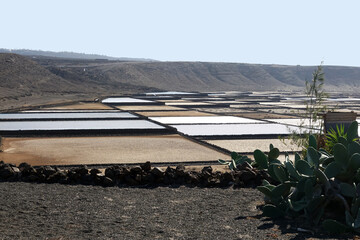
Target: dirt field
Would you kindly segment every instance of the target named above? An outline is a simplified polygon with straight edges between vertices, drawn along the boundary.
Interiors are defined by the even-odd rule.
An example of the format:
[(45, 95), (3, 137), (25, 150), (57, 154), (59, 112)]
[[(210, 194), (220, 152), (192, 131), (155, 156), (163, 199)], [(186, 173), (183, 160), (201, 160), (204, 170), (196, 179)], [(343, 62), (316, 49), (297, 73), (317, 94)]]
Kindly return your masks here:
[(259, 149), (265, 152), (269, 152), (269, 145), (272, 144), (276, 147), (282, 152), (291, 151), (302, 151), (300, 150), (302, 149), (295, 145), (291, 144), (291, 141), (287, 139), (284, 139), (284, 141), (277, 139), (248, 139), (244, 140), (209, 140), (205, 142), (207, 142), (228, 150), (230, 151), (243, 152), (252, 152), (256, 149)]
[(3, 138), (3, 151), (0, 155), (0, 160), (10, 163), (19, 164), (22, 162), (26, 162), (32, 165), (66, 165), (89, 164), (114, 164), (137, 163), (143, 163), (147, 161), (156, 162), (170, 162), (209, 161), (217, 161), (219, 158), (224, 159), (229, 159), (230, 157), (214, 150), (193, 142), (177, 135), (169, 135), (165, 136), (130, 136), (108, 137), (80, 137), (58, 138)]
[(251, 112), (245, 112), (243, 113), (236, 113), (231, 115), (236, 116), (237, 116), (241, 117), (257, 119), (261, 120), (264, 119), (284, 119), (295, 118), (299, 118), (295, 116), (286, 115), (276, 114), (271, 113)]
[(8, 99), (0, 99), (1, 102), (0, 107), (0, 111), (9, 111), (27, 109), (33, 109), (37, 106), (45, 105), (50, 104), (61, 104), (61, 103), (65, 104), (68, 102), (83, 100), (92, 100), (95, 95), (87, 95), (89, 96), (78, 94), (71, 94), (67, 95), (63, 94), (33, 94), (32, 96), (16, 97)]
[(214, 108), (200, 107), (202, 108), (195, 107), (197, 108), (192, 108), (199, 111), (203, 111), (212, 113), (217, 114), (227, 114), (240, 113), (250, 112), (254, 112), (255, 111), (245, 109), (227, 108)]
[(169, 106), (189, 106), (187, 107), (196, 106), (210, 106), (214, 104), (203, 102), (189, 102), (183, 101), (185, 102), (169, 102), (171, 103), (166, 102), (165, 104)]
[[(319, 232), (314, 234), (299, 232), (298, 227), (306, 227), (303, 222), (295, 222), (291, 220), (273, 221), (261, 216), (261, 211), (256, 207), (263, 203), (263, 197), (257, 190), (251, 189), (192, 188), (184, 187), (130, 188), (111, 187), (107, 188), (95, 186), (48, 184), (33, 184), (18, 182), (14, 183), (0, 183), (0, 230), (1, 234), (0, 239), (81, 239), (232, 239), (247, 240), (254, 239), (258, 240), (269, 239), (288, 240), (315, 239), (340, 239), (336, 236), (330, 236)], [(351, 237), (341, 239), (356, 239)]]
[(174, 111), (181, 110), (185, 110), (187, 109), (175, 107), (163, 105), (148, 105), (150, 106), (142, 105), (135, 105), (133, 106), (118, 106), (117, 108), (121, 110), (128, 111)]
[(110, 107), (100, 103), (85, 103), (81, 102), (77, 104), (75, 104), (67, 105), (55, 107), (45, 108), (46, 109), (51, 109), (62, 110), (62, 109), (66, 110), (70, 109), (71, 110), (109, 110), (114, 109)]
[(148, 117), (170, 117), (175, 116), (173, 117), (182, 116), (180, 117), (187, 116), (215, 116), (212, 114), (195, 111), (152, 111), (150, 112), (135, 112), (138, 114)]

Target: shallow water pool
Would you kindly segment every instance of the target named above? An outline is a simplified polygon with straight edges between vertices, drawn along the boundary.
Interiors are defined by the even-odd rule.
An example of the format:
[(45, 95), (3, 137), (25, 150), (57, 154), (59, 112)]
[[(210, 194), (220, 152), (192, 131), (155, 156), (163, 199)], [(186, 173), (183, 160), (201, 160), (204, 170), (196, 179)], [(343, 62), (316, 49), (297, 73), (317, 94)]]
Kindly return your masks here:
[(0, 122), (0, 132), (13, 131), (54, 131), (77, 130), (117, 130), (140, 129), (165, 129), (165, 127), (156, 124), (145, 120), (79, 120), (77, 121), (4, 121)]
[(117, 118), (138, 118), (138, 117), (134, 115), (127, 112), (24, 112), (20, 113), (0, 113), (0, 120), (11, 120), (34, 119), (87, 119), (94, 119)]
[(151, 117), (152, 120), (165, 124), (212, 124), (239, 123), (266, 123), (264, 122), (259, 120), (255, 120), (246, 118), (230, 116), (202, 116), (196, 117), (187, 116), (183, 117)]
[(291, 126), (287, 126), (280, 124), (207, 124), (205, 125), (172, 125), (172, 127), (176, 128), (178, 131), (191, 136), (220, 136), (225, 135), (229, 136), (234, 135), (282, 135), (290, 134), (294, 131), (298, 131), (301, 130), (297, 127)]

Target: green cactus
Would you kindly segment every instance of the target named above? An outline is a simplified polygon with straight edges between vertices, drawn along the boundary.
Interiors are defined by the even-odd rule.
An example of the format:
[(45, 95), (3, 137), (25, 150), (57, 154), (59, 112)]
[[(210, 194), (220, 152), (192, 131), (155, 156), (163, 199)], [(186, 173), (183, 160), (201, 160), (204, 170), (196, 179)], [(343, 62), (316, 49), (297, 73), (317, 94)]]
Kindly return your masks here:
[(271, 204), (268, 204), (264, 206), (262, 210), (263, 210), (264, 217), (265, 216), (273, 218), (276, 218), (283, 217), (285, 214), (281, 209), (276, 206)]
[(287, 181), (289, 181), (289, 175), (286, 170), (286, 168), (281, 164), (275, 163), (271, 164), (273, 165), (273, 169), (276, 177), (279, 182), (283, 183)]
[(345, 132), (345, 128), (343, 124), (339, 125), (336, 125), (336, 129), (332, 128), (331, 127), (327, 133), (325, 143), (325, 148), (331, 153), (333, 153), (332, 150), (335, 144), (340, 142), (340, 137), (345, 138), (347, 138), (347, 133)]
[(321, 154), (313, 147), (311, 146), (310, 145), (307, 151), (307, 159), (309, 164), (314, 167), (317, 168), (319, 167), (319, 163)]
[(351, 231), (351, 228), (347, 226), (344, 224), (337, 222), (339, 221), (328, 219), (326, 219), (322, 224), (323, 228), (329, 232), (335, 234), (339, 234)]
[(325, 171), (325, 173), (328, 178), (332, 178), (336, 176), (340, 173), (342, 169), (341, 170), (341, 165), (338, 163), (334, 161), (332, 162), (326, 166)]
[(308, 162), (304, 160), (298, 160), (296, 163), (295, 167), (298, 172), (303, 175), (310, 176), (313, 174), (313, 170)]
[[(292, 161), (286, 153), (284, 162), (279, 161), (280, 151), (270, 143), (268, 155), (257, 148), (254, 152), (254, 161), (247, 157), (234, 152), (231, 155), (232, 159), (229, 161), (219, 160), (220, 163), (228, 165), (231, 170), (235, 170), (239, 164), (243, 164), (246, 162), (259, 169), (265, 169), (274, 181), (275, 185), (271, 184), (264, 180), (262, 185), (256, 188), (263, 193), (267, 204), (263, 208), (263, 212), (264, 216), (275, 218), (286, 216), (293, 216), (291, 217), (303, 216), (316, 225), (322, 222), (323, 229), (333, 233), (340, 233), (352, 231), (360, 234), (360, 145), (357, 141), (358, 122), (353, 122), (346, 133), (338, 137), (331, 150), (319, 149), (315, 136), (309, 135), (309, 146), (303, 158), (298, 153)], [(345, 209), (344, 216), (338, 216), (337, 219), (346, 219), (345, 223), (330, 219), (323, 220), (324, 216), (328, 216), (328, 211), (332, 211), (332, 208), (326, 208), (330, 204), (338, 204), (340, 209)]]
[(286, 169), (289, 174), (289, 175), (292, 180), (299, 181), (301, 177), (299, 173), (295, 168), (294, 164), (289, 160), (286, 160), (284, 164)]
[(359, 210), (355, 216), (355, 218), (349, 211), (345, 211), (345, 224), (338, 221), (337, 220), (329, 219), (324, 220), (322, 225), (324, 229), (331, 233), (335, 233), (340, 234), (338, 233), (353, 232), (359, 234), (360, 232), (360, 212)]
[(311, 135), (309, 137), (309, 147), (314, 147), (312, 148), (317, 149), (317, 142), (315, 136)]
[(246, 156), (244, 155), (239, 154), (235, 152), (232, 152), (231, 155), (232, 160), (228, 161), (227, 161), (220, 159), (218, 161), (219, 163), (224, 165), (228, 165), (230, 170), (235, 170), (239, 164), (240, 166), (246, 162), (248, 162), (250, 165), (252, 162), (252, 160)]
[[(360, 233), (360, 145), (357, 141), (358, 123), (353, 121), (344, 137), (339, 137), (337, 142), (333, 146), (331, 153), (323, 149), (317, 149), (317, 143), (315, 137), (309, 136), (309, 145), (306, 156), (302, 159), (297, 153), (293, 162), (287, 154), (283, 163), (277, 159), (279, 155), (272, 144), (268, 155), (259, 150), (254, 150), (254, 157), (256, 165), (262, 169), (266, 169), (271, 177), (280, 184), (272, 185), (265, 181), (257, 189), (265, 195), (268, 204), (264, 206), (263, 211), (264, 215), (269, 217), (296, 216), (302, 215), (308, 218), (312, 222), (316, 224), (321, 222), (324, 229), (333, 233), (353, 232)], [(343, 217), (338, 216), (338, 219), (346, 219), (345, 223), (330, 219), (323, 220), (324, 216), (328, 216), (327, 211), (334, 211), (334, 209), (326, 207), (330, 204), (339, 204), (339, 209), (345, 209)]]
[(254, 157), (255, 161), (258, 166), (259, 169), (268, 169), (269, 165), (268, 157), (260, 150), (258, 149), (254, 151)]
[(271, 143), (270, 145), (270, 151), (268, 155), (268, 158), (270, 162), (277, 161), (278, 156), (279, 158), (280, 152), (278, 148), (274, 148)]

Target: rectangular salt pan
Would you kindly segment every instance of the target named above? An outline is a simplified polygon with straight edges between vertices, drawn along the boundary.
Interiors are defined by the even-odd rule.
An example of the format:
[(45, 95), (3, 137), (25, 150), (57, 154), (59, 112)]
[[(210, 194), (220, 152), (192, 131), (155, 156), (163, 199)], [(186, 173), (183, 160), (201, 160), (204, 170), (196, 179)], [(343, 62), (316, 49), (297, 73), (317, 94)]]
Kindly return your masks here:
[(290, 134), (294, 131), (300, 132), (298, 127), (280, 125), (282, 124), (224, 124), (220, 125), (212, 124), (206, 125), (171, 125), (179, 131), (190, 136), (224, 136), (239, 135), (237, 136), (246, 135), (285, 135)]
[(202, 102), (167, 102), (164, 104), (171, 106), (209, 106), (214, 105), (214, 104)]
[(87, 110), (63, 109), (43, 109), (39, 110), (27, 110), (19, 112), (21, 113), (102, 113), (107, 112), (105, 113), (112, 112), (122, 112), (119, 110), (108, 109), (104, 110)]
[(265, 122), (258, 120), (249, 119), (245, 118), (229, 116), (202, 116), (198, 117), (151, 117), (152, 120), (165, 124), (215, 124), (234, 123), (265, 123)]
[(329, 98), (326, 100), (331, 101), (336, 101), (334, 102), (339, 101), (344, 101), (348, 102), (349, 101), (360, 101), (360, 98)]
[[(269, 121), (269, 122), (273, 122), (282, 124), (286, 124), (290, 125), (299, 126), (309, 127), (310, 126), (310, 120), (308, 119), (263, 119)], [(317, 122), (311, 124), (312, 126), (313, 124), (313, 128), (320, 128), (322, 120), (318, 120)]]
[(167, 91), (169, 92), (156, 92), (146, 93), (146, 95), (154, 96), (161, 95), (193, 95), (198, 93), (181, 92), (171, 91)]
[(188, 101), (224, 101), (227, 99), (225, 98), (209, 97), (207, 97), (197, 98), (189, 97), (184, 97), (181, 99)]
[(53, 120), (60, 119), (99, 119), (104, 118), (102, 119), (109, 118), (126, 118), (124, 119), (131, 118), (138, 118), (138, 117), (134, 115), (127, 112), (48, 112), (46, 113), (0, 113), (0, 120), (9, 120), (32, 119), (55, 119)]
[(140, 99), (125, 97), (113, 97), (111, 98), (107, 98), (103, 100), (102, 99), (102, 103), (153, 103), (154, 101)]
[(156, 124), (145, 120), (85, 120), (81, 121), (16, 121), (0, 122), (0, 131), (42, 131), (75, 130), (117, 130), (140, 129), (165, 129), (165, 127)]

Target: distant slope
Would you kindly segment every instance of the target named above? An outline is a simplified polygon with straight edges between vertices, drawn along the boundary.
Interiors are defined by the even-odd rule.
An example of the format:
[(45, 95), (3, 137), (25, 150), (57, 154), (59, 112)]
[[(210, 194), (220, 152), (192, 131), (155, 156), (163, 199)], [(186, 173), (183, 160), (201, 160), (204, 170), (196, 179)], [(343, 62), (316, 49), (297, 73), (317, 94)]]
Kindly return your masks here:
[[(305, 80), (311, 80), (312, 74), (316, 67), (289, 66), (230, 63), (185, 62), (142, 62), (126, 63), (122, 62), (92, 63), (85, 64), (53, 61), (41, 61), (40, 63), (47, 67), (51, 72), (68, 80), (74, 81), (78, 78), (85, 78), (91, 81), (101, 84), (116, 86), (119, 84), (133, 84), (139, 86), (144, 86), (157, 88), (166, 90), (189, 91), (229, 91), (233, 90), (246, 91), (277, 90), (303, 90), (305, 85)], [(356, 91), (360, 90), (360, 68), (350, 67), (325, 66), (324, 69), (326, 81), (325, 86), (328, 91)]]
[(112, 85), (105, 85), (87, 78), (82, 77), (81, 73), (67, 79), (53, 73), (48, 69), (29, 58), (15, 54), (8, 54), (0, 53), (0, 99), (24, 97), (25, 96), (50, 94), (102, 94), (117, 93), (121, 90), (122, 93), (131, 93), (152, 90), (159, 90), (155, 88), (150, 88), (124, 83), (120, 83), (115, 87)]
[[(325, 88), (330, 91), (360, 91), (360, 67), (331, 66), (324, 66), (323, 68), (325, 75)], [(294, 86), (298, 86), (304, 89), (304, 80), (311, 81), (313, 73), (317, 66), (305, 66), (307, 67), (299, 66), (270, 65), (260, 65), (265, 71), (278, 80), (286, 84)]]
[(0, 96), (10, 96), (18, 94), (34, 94), (44, 92), (52, 92), (56, 91), (67, 92), (73, 91), (74, 87), (74, 84), (53, 74), (47, 69), (32, 61), (27, 58), (18, 55), (12, 54), (0, 54)]
[[(152, 91), (165, 91), (169, 90), (180, 91), (263, 91), (269, 90), (276, 91), (296, 90), (304, 91), (305, 80), (311, 80), (312, 74), (316, 67), (227, 63), (187, 62), (128, 62), (93, 59), (67, 59), (47, 57), (39, 57), (35, 58), (22, 56), (16, 54), (0, 53), (0, 102), (4, 103), (10, 100), (15, 102), (13, 106), (21, 106), (20, 98), (29, 102), (30, 96), (38, 102), (43, 98), (51, 98), (55, 95), (57, 99), (63, 99), (65, 95), (70, 99), (89, 98), (105, 95), (115, 95), (141, 93)], [(349, 91), (360, 92), (360, 67), (350, 67), (325, 66), (325, 86), (328, 91), (336, 91), (345, 92)], [(1, 105), (0, 109), (5, 109)]]
[(105, 55), (91, 54), (80, 53), (70, 52), (63, 52), (43, 51), (39, 50), (17, 49), (8, 49), (0, 48), (0, 53), (10, 53), (17, 54), (25, 56), (33, 56), (52, 57), (70, 59), (89, 59), (87, 60), (93, 59), (91, 60), (98, 59), (114, 60), (123, 61), (141, 61), (139, 62), (148, 61), (156, 61), (151, 59), (137, 58), (129, 58), (123, 57), (119, 58), (115, 57), (110, 57)]

